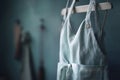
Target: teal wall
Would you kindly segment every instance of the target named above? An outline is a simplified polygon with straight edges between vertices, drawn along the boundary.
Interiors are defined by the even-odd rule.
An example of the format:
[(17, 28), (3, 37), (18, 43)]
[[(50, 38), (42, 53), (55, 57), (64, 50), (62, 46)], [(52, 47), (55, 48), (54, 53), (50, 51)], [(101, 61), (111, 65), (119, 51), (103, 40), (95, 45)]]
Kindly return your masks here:
[[(59, 54), (59, 37), (61, 26), (61, 19), (60, 12), (63, 7), (65, 7), (65, 4), (67, 0), (5, 0), (7, 1), (1, 0), (0, 3), (1, 4), (0, 7), (0, 72), (2, 73), (6, 73), (10, 76), (11, 80), (19, 80), (20, 70), (20, 63), (15, 60), (14, 58), (14, 54), (15, 48), (14, 50), (13, 35), (13, 31), (14, 23), (15, 19), (20, 19), (25, 30), (30, 32), (33, 38), (32, 47), (34, 62), (36, 73), (37, 74), (39, 66), (40, 46), (40, 27), (39, 27), (41, 23), (40, 22), (40, 18), (44, 18), (45, 21), (46, 31), (44, 35), (44, 56), (45, 62), (46, 76), (46, 80), (56, 80), (57, 66), (58, 58)], [(111, 80), (118, 80), (118, 78), (120, 79), (119, 75), (120, 69), (119, 70), (120, 64), (120, 58), (119, 60), (120, 52), (120, 26), (120, 0), (109, 0), (113, 5), (113, 9), (109, 11), (109, 12), (105, 28), (106, 35), (105, 36), (105, 44), (106, 50), (108, 55), (109, 65), (110, 76)], [(72, 23), (77, 25), (75, 25), (75, 31), (78, 27), (77, 26), (79, 25), (80, 21), (84, 18), (85, 14), (77, 14), (73, 16)], [(78, 3), (78, 5), (83, 4), (88, 4), (88, 0), (80, 0), (82, 1)], [(99, 2), (105, 1), (103, 0), (99, 0)]]

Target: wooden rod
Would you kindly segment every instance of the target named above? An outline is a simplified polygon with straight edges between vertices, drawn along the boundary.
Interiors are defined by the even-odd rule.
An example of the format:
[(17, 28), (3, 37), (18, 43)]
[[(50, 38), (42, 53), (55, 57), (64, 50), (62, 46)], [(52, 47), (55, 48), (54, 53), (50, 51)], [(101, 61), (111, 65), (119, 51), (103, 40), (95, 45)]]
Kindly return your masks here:
[[(109, 10), (113, 7), (112, 6), (110, 2), (102, 2), (104, 3), (99, 3), (98, 5), (98, 9), (101, 10)], [(87, 12), (89, 5), (84, 5), (80, 6), (76, 6), (75, 8), (75, 12), (73, 10), (72, 13), (79, 13)], [(65, 8), (61, 11), (61, 15), (65, 15), (66, 11), (66, 8)], [(92, 11), (94, 11), (96, 9), (93, 7)], [(69, 11), (69, 8), (68, 9)]]

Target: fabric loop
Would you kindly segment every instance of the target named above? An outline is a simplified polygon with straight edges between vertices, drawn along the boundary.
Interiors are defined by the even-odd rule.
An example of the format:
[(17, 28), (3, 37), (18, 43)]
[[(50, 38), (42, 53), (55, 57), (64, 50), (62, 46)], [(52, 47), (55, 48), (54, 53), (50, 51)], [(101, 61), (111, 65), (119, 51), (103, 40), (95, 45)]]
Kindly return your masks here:
[(72, 11), (76, 2), (76, 0), (73, 0), (73, 1), (68, 11), (68, 14), (66, 15), (65, 22), (66, 23), (69, 19), (72, 13)]
[(64, 16), (63, 17), (64, 21), (65, 20), (68, 13), (68, 8), (70, 1), (71, 0), (67, 0), (66, 8), (66, 12)]
[(92, 11), (95, 6), (96, 3), (95, 0), (90, 0), (89, 6), (86, 14), (86, 18), (85, 19), (87, 23), (90, 22), (90, 18), (91, 14)]

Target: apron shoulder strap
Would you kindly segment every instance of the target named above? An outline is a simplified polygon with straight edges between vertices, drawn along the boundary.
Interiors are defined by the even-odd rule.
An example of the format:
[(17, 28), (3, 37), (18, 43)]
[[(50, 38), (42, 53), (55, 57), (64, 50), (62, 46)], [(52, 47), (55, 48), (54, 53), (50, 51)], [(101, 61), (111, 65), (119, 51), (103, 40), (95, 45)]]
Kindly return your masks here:
[(103, 32), (105, 24), (107, 17), (108, 11), (106, 10), (103, 16), (102, 24), (99, 19), (99, 14), (97, 6), (98, 8), (98, 4), (96, 4), (95, 7), (95, 24), (97, 31), (98, 29), (97, 33), (98, 31), (97, 35), (100, 42), (101, 42), (101, 41), (103, 38), (104, 30)]
[[(72, 11), (76, 2), (76, 0), (73, 0), (73, 1), (68, 11), (66, 11), (65, 20), (66, 21), (69, 19), (72, 13)], [(69, 0), (68, 0), (68, 4), (69, 2)], [(68, 7), (68, 6), (67, 5), (67, 7)]]
[(91, 26), (91, 22), (90, 19), (91, 13), (93, 9), (94, 5), (95, 7), (96, 1), (94, 0), (90, 0), (89, 6), (87, 11), (85, 19), (86, 23), (90, 23)]
[(65, 20), (68, 13), (68, 8), (70, 1), (71, 0), (67, 0), (67, 3), (65, 9), (66, 7), (66, 12), (64, 16), (63, 17), (64, 21)]

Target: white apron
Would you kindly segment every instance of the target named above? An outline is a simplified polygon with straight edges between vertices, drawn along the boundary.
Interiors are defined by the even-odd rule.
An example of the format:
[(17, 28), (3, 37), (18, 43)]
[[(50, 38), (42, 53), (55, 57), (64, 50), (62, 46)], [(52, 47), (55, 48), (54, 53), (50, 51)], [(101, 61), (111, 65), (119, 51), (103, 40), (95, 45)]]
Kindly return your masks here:
[(106, 58), (102, 51), (101, 50), (99, 46), (95, 37), (91, 23), (90, 16), (91, 16), (92, 8), (95, 4), (95, 0), (90, 0), (89, 7), (85, 18), (81, 23), (76, 33), (77, 34), (73, 34), (70, 29), (71, 29), (70, 21), (70, 17), (76, 0), (73, 0), (72, 5), (71, 3), (70, 10), (68, 12), (67, 16), (65, 17), (65, 21), (62, 28), (60, 38), (60, 43), (59, 60), (57, 74), (57, 80), (108, 80), (107, 73), (107, 69)]
[(23, 50), (22, 61), (21, 72), (21, 76), (20, 80), (33, 80), (32, 77), (31, 67), (30, 60), (30, 47), (29, 49), (30, 45), (30, 41), (29, 43), (28, 39), (30, 37), (26, 37), (29, 35), (27, 33), (23, 33), (22, 36)]

